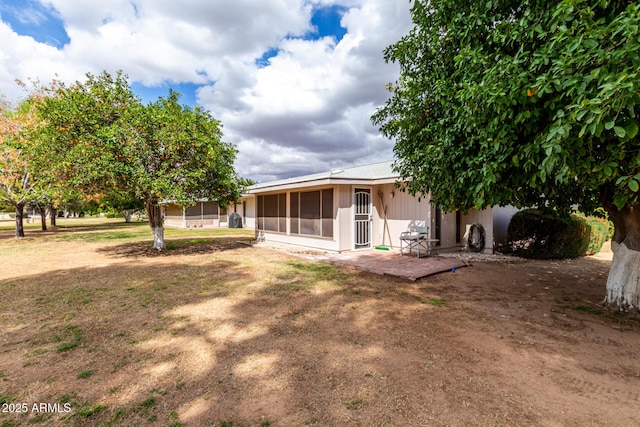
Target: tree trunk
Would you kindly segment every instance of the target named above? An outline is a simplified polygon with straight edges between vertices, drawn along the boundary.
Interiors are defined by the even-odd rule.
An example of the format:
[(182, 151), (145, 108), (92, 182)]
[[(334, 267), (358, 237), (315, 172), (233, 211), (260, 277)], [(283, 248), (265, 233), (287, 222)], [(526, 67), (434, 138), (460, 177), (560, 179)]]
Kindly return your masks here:
[(50, 207), (49, 211), (50, 213), (50, 225), (53, 227), (57, 226), (56, 225), (57, 209), (53, 207)]
[(150, 227), (153, 235), (154, 241), (153, 245), (154, 249), (163, 250), (165, 249), (163, 220), (161, 213), (160, 206), (154, 201), (146, 200), (146, 209), (149, 220)]
[(124, 209), (122, 212), (124, 218), (126, 223), (130, 223), (131, 221), (131, 217), (132, 215), (131, 210), (127, 209)]
[(606, 294), (603, 304), (608, 307), (623, 311), (638, 311), (640, 301), (640, 207), (625, 206), (621, 211), (610, 203), (603, 203), (615, 227), (612, 243), (613, 258), (606, 286)]
[(47, 231), (46, 216), (46, 208), (43, 206), (38, 205), (38, 209), (40, 214), (41, 222), (41, 227), (42, 231)]
[(19, 203), (14, 205), (15, 207), (15, 238), (21, 238), (25, 237), (23, 223), (24, 207), (24, 203)]

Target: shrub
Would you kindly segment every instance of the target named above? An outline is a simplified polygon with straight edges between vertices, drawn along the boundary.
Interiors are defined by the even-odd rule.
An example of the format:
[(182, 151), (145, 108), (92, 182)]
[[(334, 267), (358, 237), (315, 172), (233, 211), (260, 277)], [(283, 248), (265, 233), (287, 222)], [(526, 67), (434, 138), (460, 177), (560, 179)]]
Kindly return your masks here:
[(516, 213), (512, 218), (508, 227), (507, 238), (507, 250), (517, 256), (538, 259), (552, 259), (573, 258), (585, 255), (589, 247), (591, 232), (586, 220), (574, 215), (562, 216), (552, 211), (546, 211), (535, 209), (527, 209)]
[(606, 219), (597, 217), (590, 216), (584, 218), (587, 224), (590, 228), (590, 239), (586, 254), (587, 255), (592, 255), (598, 253), (601, 249), (604, 243), (609, 237), (609, 223)]

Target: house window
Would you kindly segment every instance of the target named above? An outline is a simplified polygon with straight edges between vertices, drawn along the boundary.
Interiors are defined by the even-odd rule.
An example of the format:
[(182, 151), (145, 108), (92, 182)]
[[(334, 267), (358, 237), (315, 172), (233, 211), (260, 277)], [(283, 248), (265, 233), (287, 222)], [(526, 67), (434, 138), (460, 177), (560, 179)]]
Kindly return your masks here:
[(286, 194), (284, 193), (270, 195), (258, 196), (258, 229), (264, 231), (286, 232)]
[(320, 190), (305, 192), (291, 192), (291, 199), (290, 214), (291, 216), (291, 233), (296, 234), (327, 237), (333, 237), (333, 189)]

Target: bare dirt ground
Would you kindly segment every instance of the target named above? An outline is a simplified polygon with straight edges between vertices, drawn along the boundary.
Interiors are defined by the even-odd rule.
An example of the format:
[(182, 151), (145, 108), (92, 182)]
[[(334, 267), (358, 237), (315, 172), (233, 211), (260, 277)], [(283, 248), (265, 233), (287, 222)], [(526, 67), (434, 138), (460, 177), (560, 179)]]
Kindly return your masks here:
[[(28, 403), (29, 412), (0, 414), (3, 427), (18, 425), (290, 426), (640, 426), (640, 320), (636, 317), (605, 312), (596, 305), (603, 297), (611, 253), (573, 260), (521, 262), (474, 260), (472, 266), (411, 282), (303, 259), (278, 251), (238, 244), (236, 239), (213, 239), (175, 248), (159, 257), (145, 250), (147, 243), (0, 240), (0, 398), (4, 405)], [(36, 412), (32, 405), (39, 402), (70, 404), (70, 412)]]

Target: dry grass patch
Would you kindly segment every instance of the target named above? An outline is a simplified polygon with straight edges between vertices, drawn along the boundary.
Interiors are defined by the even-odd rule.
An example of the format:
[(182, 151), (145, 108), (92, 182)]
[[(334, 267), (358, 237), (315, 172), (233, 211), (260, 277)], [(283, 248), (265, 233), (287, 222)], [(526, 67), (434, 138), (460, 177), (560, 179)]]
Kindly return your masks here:
[[(590, 311), (565, 307), (585, 306), (600, 293), (607, 263), (583, 259), (549, 267), (543, 263), (486, 264), (412, 283), (315, 262), (245, 244), (254, 234), (247, 230), (167, 230), (169, 250), (159, 253), (146, 249), (151, 245), (148, 225), (83, 220), (46, 233), (28, 230), (28, 238), (17, 241), (0, 232), (0, 323), (0, 404), (48, 403), (70, 411), (0, 413), (0, 425), (162, 426), (371, 425), (631, 425), (640, 421), (634, 411), (625, 410), (640, 403), (637, 390), (640, 383), (638, 322), (623, 319), (613, 320)], [(603, 362), (615, 355), (615, 366)]]

